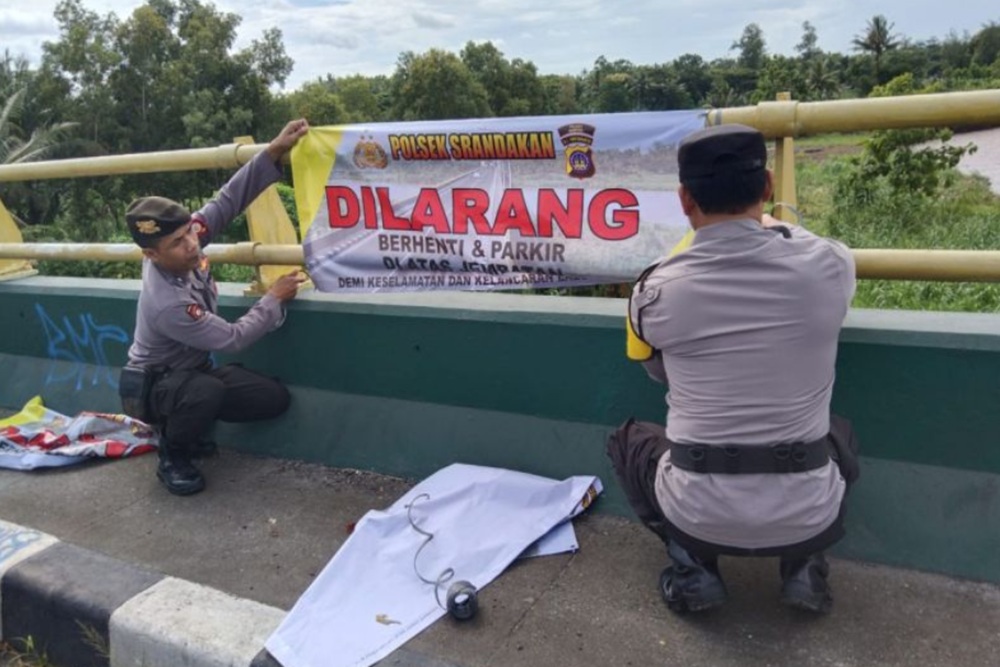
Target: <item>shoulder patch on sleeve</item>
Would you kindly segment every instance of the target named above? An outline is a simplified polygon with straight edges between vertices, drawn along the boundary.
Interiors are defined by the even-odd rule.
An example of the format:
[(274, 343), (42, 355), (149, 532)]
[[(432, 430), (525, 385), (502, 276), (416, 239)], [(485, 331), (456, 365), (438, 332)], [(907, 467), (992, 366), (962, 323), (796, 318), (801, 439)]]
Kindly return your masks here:
[(197, 304), (193, 303), (187, 306), (186, 311), (188, 315), (191, 319), (196, 321), (202, 318), (206, 314), (203, 308)]
[(208, 228), (203, 219), (198, 216), (192, 216), (191, 225), (196, 234), (199, 238), (203, 238), (208, 232)]

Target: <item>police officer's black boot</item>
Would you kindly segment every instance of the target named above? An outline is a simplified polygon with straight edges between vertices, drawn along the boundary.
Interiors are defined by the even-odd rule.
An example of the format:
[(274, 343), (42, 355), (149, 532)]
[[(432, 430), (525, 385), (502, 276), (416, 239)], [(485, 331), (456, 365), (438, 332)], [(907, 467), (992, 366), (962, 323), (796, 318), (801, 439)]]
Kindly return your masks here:
[(661, 593), (669, 609), (678, 613), (703, 611), (722, 605), (727, 598), (727, 590), (718, 570), (717, 561), (700, 561), (674, 542), (670, 541), (668, 548), (668, 554), (673, 563), (661, 573), (660, 582)]
[(829, 573), (829, 566), (823, 554), (817, 553), (806, 558), (790, 559), (782, 558), (780, 562), (780, 571), (783, 583), (781, 591), (781, 601), (789, 606), (817, 613), (827, 614), (831, 609), (833, 600), (827, 580)]
[(203, 490), (205, 486), (204, 478), (200, 472), (191, 462), (190, 456), (186, 451), (172, 446), (162, 440), (158, 449), (159, 459), (157, 476), (170, 493), (183, 496), (195, 494)]

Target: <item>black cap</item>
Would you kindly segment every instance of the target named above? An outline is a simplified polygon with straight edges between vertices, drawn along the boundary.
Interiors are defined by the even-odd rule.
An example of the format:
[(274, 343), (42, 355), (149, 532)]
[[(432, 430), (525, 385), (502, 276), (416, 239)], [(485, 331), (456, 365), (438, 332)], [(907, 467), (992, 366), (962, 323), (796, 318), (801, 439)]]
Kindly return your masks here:
[(191, 214), (184, 206), (167, 198), (155, 196), (138, 198), (132, 202), (127, 209), (125, 216), (128, 229), (136, 243), (142, 247), (151, 247), (157, 239), (168, 235), (190, 222)]
[(679, 177), (682, 182), (690, 179), (707, 178), (723, 172), (750, 172), (765, 169), (767, 159), (767, 148), (762, 133), (753, 128), (738, 124), (729, 124), (702, 129), (689, 135), (680, 143), (678, 154)]

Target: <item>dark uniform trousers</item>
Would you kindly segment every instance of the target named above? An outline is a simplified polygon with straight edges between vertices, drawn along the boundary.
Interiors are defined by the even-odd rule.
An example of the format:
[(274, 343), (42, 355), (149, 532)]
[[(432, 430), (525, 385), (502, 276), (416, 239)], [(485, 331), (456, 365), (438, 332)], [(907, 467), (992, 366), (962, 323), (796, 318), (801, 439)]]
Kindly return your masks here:
[(208, 433), (216, 420), (231, 422), (246, 422), (271, 419), (284, 413), (290, 405), (290, 395), (286, 387), (275, 378), (267, 377), (236, 364), (202, 370), (168, 371), (159, 377), (151, 388), (149, 402), (152, 422), (161, 428), (162, 446), (171, 451), (179, 453), (188, 451)]
[[(663, 513), (655, 492), (655, 482), (660, 458), (670, 449), (671, 444), (666, 436), (662, 425), (630, 419), (608, 437), (607, 452), (619, 482), (631, 507), (643, 524), (668, 544), (673, 541), (702, 561), (713, 561), (720, 555), (753, 556), (781, 556), (785, 558), (803, 558), (822, 551), (839, 541), (844, 535), (843, 525), (847, 493), (841, 503), (837, 518), (830, 526), (817, 535), (801, 543), (758, 549), (749, 549), (709, 543), (687, 534), (672, 524)], [(831, 431), (827, 438), (830, 446), (830, 456), (837, 464), (849, 490), (859, 475), (858, 445), (850, 422), (836, 415), (831, 415)]]

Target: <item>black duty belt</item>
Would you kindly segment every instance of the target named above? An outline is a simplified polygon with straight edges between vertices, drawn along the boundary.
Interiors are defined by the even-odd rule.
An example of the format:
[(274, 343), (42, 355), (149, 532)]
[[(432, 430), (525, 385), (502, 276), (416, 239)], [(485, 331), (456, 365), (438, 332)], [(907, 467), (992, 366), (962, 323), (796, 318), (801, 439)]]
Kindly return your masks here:
[(678, 468), (692, 472), (728, 474), (778, 473), (790, 473), (807, 471), (825, 466), (830, 459), (830, 448), (828, 437), (811, 442), (770, 445), (715, 445), (670, 443), (671, 463)]

